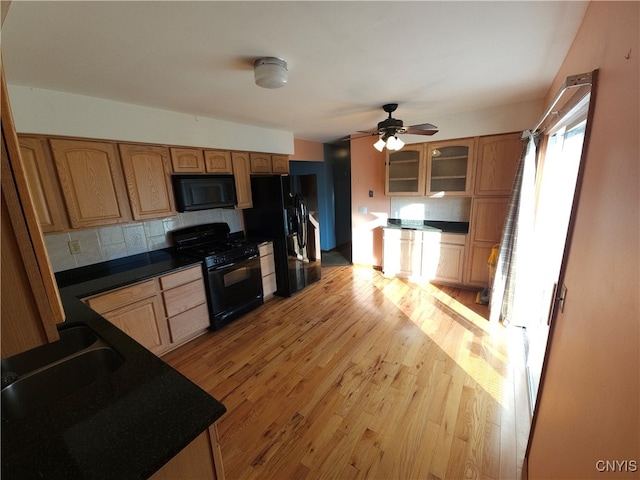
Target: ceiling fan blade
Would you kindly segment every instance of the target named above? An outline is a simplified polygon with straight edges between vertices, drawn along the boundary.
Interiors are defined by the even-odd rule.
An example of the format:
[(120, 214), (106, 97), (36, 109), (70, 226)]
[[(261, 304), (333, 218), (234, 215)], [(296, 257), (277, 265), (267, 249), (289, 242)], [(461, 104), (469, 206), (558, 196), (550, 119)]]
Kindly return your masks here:
[(432, 135), (438, 132), (438, 128), (430, 123), (426, 123), (422, 124), (406, 127), (405, 133), (409, 134), (426, 135)]
[(363, 131), (359, 131), (356, 133), (349, 135), (346, 136), (341, 139), (341, 141), (346, 141), (358, 139), (375, 135), (377, 134), (377, 129), (375, 133), (372, 133)]

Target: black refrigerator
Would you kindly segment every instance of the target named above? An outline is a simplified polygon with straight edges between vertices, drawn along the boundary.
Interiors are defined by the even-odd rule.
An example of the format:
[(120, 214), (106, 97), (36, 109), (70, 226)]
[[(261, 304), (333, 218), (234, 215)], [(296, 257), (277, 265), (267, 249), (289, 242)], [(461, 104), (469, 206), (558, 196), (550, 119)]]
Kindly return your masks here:
[(311, 175), (265, 176), (251, 176), (251, 185), (253, 208), (243, 210), (246, 234), (249, 238), (273, 240), (277, 288), (276, 295), (288, 297), (321, 278), (320, 246), (316, 240), (319, 236), (317, 223), (309, 218), (310, 214), (314, 214), (314, 219), (318, 219), (317, 183), (316, 174)]

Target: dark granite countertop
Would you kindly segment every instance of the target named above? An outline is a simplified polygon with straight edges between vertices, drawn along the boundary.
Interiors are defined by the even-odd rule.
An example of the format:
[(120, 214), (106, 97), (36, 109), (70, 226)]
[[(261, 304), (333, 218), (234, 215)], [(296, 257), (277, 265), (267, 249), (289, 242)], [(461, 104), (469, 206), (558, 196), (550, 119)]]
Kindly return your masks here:
[(400, 219), (389, 218), (387, 226), (389, 228), (399, 228), (429, 231), (437, 231), (447, 233), (451, 233), (468, 234), (469, 228), (469, 222), (451, 221), (445, 221), (425, 220), (421, 223), (416, 221), (404, 221)]
[(86, 324), (126, 360), (116, 371), (102, 377), (68, 397), (50, 404), (26, 417), (2, 421), (2, 479), (140, 479), (149, 477), (225, 413), (225, 406), (132, 339), (84, 304), (78, 298), (199, 263), (193, 259), (174, 257), (169, 250), (138, 255), (120, 260), (56, 274), (67, 319), (65, 323), (78, 322)]

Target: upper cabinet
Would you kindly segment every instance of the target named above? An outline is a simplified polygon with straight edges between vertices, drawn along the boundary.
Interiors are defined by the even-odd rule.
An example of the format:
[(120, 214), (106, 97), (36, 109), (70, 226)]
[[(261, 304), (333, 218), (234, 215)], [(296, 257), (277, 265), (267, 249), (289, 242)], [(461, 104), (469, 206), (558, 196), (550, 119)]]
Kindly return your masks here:
[(510, 134), (481, 137), (479, 140), (475, 187), (475, 195), (486, 195), (497, 196), (510, 194), (523, 147), (519, 132)]
[(424, 195), (425, 181), (424, 154), (424, 144), (406, 145), (402, 150), (394, 152), (387, 151), (385, 195), (409, 196)]
[(202, 150), (197, 148), (172, 148), (170, 149), (173, 172), (178, 173), (200, 173), (204, 172), (204, 155)]
[(235, 182), (237, 202), (236, 208), (240, 209), (253, 208), (252, 199), (250, 177), (250, 161), (249, 154), (245, 152), (232, 152), (232, 157), (233, 173)]
[(143, 220), (168, 217), (176, 214), (170, 176), (169, 159), (169, 152), (167, 148), (159, 146), (120, 144), (119, 147), (128, 196), (134, 220)]
[(68, 213), (71, 228), (84, 228), (126, 222), (130, 220), (129, 209), (124, 181), (116, 148), (114, 143), (72, 140), (50, 139), (56, 167)]
[(253, 174), (289, 174), (289, 157), (286, 155), (282, 155), (262, 153), (250, 153), (250, 172)]
[(15, 131), (3, 72), (1, 76), (0, 106), (2, 119), (0, 188), (1, 206), (0, 218), (2, 243), (0, 264), (2, 273), (1, 292), (0, 355), (4, 358), (59, 339), (56, 323), (64, 322), (65, 317), (54, 276), (47, 254), (36, 211), (33, 204), (25, 166), (22, 161), (21, 149)]
[(231, 157), (231, 151), (215, 150), (204, 150), (205, 169), (208, 173), (231, 174), (233, 173)]
[(19, 136), (19, 144), (26, 178), (36, 213), (42, 232), (46, 233), (57, 232), (69, 229), (62, 196), (48, 145), (46, 139), (27, 136)]
[(427, 173), (426, 196), (439, 195), (471, 195), (473, 191), (472, 176), (476, 143), (475, 138), (429, 143), (426, 145), (427, 151)]

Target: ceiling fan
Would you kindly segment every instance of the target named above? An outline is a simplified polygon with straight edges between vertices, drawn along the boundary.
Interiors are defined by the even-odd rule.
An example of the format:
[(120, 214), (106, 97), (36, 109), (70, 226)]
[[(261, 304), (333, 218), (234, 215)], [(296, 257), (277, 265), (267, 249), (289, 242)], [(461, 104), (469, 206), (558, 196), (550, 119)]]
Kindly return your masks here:
[(346, 140), (378, 135), (380, 139), (373, 145), (381, 153), (385, 147), (389, 150), (399, 151), (404, 145), (404, 142), (397, 137), (398, 134), (432, 135), (438, 132), (438, 128), (430, 123), (426, 123), (409, 126), (404, 126), (402, 120), (392, 118), (392, 114), (398, 107), (397, 103), (382, 105), (383, 110), (388, 113), (388, 118), (378, 123), (377, 127), (373, 129), (365, 131), (358, 131), (361, 135), (350, 135), (342, 140)]

